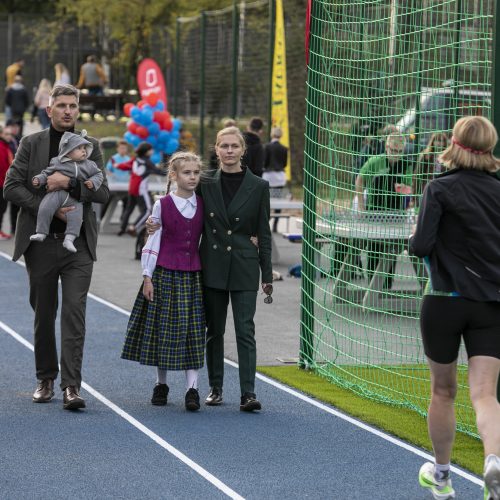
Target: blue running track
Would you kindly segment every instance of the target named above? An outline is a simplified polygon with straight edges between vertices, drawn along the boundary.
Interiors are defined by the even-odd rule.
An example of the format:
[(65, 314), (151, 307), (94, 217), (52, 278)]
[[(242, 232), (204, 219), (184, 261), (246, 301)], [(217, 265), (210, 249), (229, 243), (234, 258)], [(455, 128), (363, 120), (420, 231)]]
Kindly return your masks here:
[[(319, 403), (264, 377), (258, 377), (256, 391), (265, 409), (258, 415), (239, 412), (238, 374), (233, 362), (227, 362), (224, 392), (225, 403), (220, 407), (203, 407), (199, 413), (187, 413), (184, 409), (184, 377), (182, 373), (168, 373), (169, 403), (167, 407), (154, 407), (149, 403), (155, 376), (155, 369), (119, 359), (127, 318), (126, 312), (91, 296), (88, 301), (83, 394), (88, 409), (78, 412), (62, 411), (62, 393), (57, 389), (55, 399), (50, 404), (32, 404), (31, 396), (35, 386), (32, 334), (33, 315), (28, 302), (28, 286), (25, 268), (0, 255), (0, 269), (2, 296), (0, 304), (0, 499), (191, 499), (195, 498), (302, 499), (430, 499), (430, 494), (419, 487), (417, 477), (419, 467), (425, 460), (425, 453), (339, 413), (334, 408)], [(480, 479), (458, 469), (452, 477), (459, 499), (481, 499)], [(199, 391), (203, 399), (209, 389), (204, 369)]]

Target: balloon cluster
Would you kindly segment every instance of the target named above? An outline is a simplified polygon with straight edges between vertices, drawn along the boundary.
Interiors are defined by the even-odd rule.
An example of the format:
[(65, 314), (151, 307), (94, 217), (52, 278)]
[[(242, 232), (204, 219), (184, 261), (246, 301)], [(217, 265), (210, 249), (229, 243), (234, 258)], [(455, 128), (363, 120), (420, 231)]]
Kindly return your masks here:
[(124, 139), (135, 148), (142, 141), (148, 142), (152, 146), (154, 151), (151, 160), (155, 163), (159, 163), (162, 157), (162, 153), (172, 154), (179, 148), (179, 144), (181, 121), (171, 117), (170, 113), (165, 109), (165, 104), (156, 93), (151, 93), (143, 100), (141, 100), (135, 105), (131, 103), (126, 103), (123, 109), (126, 116), (131, 118), (127, 123), (127, 131), (124, 135)]

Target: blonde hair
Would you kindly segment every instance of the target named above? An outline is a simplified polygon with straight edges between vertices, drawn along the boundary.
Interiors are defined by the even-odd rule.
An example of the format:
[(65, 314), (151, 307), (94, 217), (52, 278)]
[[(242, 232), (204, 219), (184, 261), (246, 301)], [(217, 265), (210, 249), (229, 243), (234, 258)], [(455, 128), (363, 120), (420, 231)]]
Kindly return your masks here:
[(222, 121), (223, 127), (226, 128), (233, 126), (236, 126), (236, 122), (235, 120), (231, 118), (227, 118)]
[(271, 130), (271, 137), (273, 138), (280, 139), (282, 136), (282, 129), (279, 127), (273, 127)]
[(216, 147), (219, 146), (223, 136), (228, 135), (236, 135), (240, 144), (244, 151), (246, 148), (246, 144), (242, 134), (240, 130), (235, 126), (229, 126), (231, 127), (226, 127), (220, 130), (217, 134), (216, 139), (216, 144), (215, 142)]
[(453, 135), (450, 144), (440, 156), (439, 159), (447, 168), (458, 168), (478, 170), (483, 171), (494, 172), (500, 169), (500, 160), (493, 156), (492, 152), (498, 140), (498, 136), (495, 128), (489, 120), (481, 116), (468, 116), (458, 120), (453, 129)]
[(203, 167), (201, 158), (197, 155), (191, 152), (187, 151), (180, 151), (175, 153), (169, 158), (168, 163), (168, 169), (169, 177), (167, 185), (167, 194), (170, 190), (171, 182), (170, 174), (177, 172), (178, 168), (180, 168), (183, 163), (190, 162), (195, 163), (202, 171)]

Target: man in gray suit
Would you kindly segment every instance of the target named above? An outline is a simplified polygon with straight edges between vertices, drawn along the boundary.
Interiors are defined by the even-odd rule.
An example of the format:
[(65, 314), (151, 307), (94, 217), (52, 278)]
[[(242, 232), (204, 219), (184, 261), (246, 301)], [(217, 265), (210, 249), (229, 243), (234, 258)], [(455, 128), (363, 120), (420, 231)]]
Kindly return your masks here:
[(23, 138), (12, 165), (9, 169), (4, 187), (4, 195), (6, 199), (20, 206), (15, 240), (14, 261), (24, 255), (30, 286), (30, 303), (35, 313), (34, 334), (36, 372), (38, 383), (32, 400), (37, 403), (49, 403), (54, 395), (54, 381), (59, 373), (55, 334), (55, 322), (58, 306), (58, 279), (62, 284), (61, 334), (61, 388), (64, 392), (63, 407), (70, 410), (85, 408), (85, 400), (79, 395), (85, 331), (85, 318), (86, 300), (92, 275), (93, 263), (96, 259), (97, 231), (96, 217), (92, 209), (92, 202), (105, 203), (110, 196), (103, 166), (102, 154), (97, 139), (86, 137), (93, 145), (93, 151), (89, 159), (95, 162), (104, 174), (104, 181), (97, 191), (90, 190), (81, 181), (56, 172), (47, 178), (47, 191), (65, 190), (74, 198), (84, 204), (82, 234), (75, 242), (78, 252), (70, 253), (62, 246), (66, 224), (66, 213), (74, 207), (65, 207), (58, 210), (52, 220), (47, 238), (41, 243), (30, 243), (30, 237), (35, 231), (37, 214), (44, 192), (32, 186), (32, 178), (46, 168), (52, 158), (57, 156), (61, 138), (65, 131), (73, 132), (79, 112), (78, 100), (80, 91), (71, 85), (56, 85), (52, 91), (47, 112), (51, 120), (50, 128)]

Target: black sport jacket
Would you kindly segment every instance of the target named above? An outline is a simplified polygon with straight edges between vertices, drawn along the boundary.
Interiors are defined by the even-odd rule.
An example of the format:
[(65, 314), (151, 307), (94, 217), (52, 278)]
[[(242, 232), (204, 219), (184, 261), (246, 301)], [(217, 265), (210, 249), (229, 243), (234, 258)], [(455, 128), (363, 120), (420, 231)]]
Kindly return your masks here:
[(449, 170), (430, 182), (424, 191), (415, 234), (410, 239), (410, 253), (420, 257), (429, 256), (430, 262), (432, 286), (436, 290), (446, 292), (457, 292), (463, 297), (478, 301), (500, 301), (500, 182), (497, 177), (485, 172), (458, 168)]

